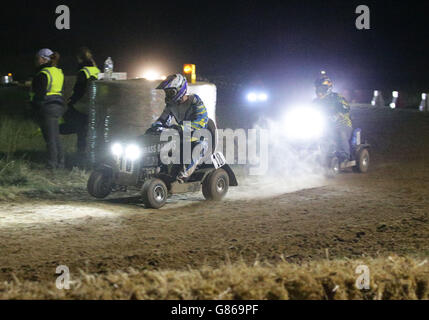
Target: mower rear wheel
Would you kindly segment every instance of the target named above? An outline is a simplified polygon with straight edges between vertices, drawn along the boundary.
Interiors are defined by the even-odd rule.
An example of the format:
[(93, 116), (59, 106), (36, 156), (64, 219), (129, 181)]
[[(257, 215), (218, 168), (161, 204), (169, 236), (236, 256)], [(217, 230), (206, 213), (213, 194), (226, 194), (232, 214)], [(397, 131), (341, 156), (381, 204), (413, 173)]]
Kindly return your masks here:
[(352, 168), (354, 172), (361, 173), (365, 173), (368, 171), (370, 162), (370, 157), (368, 149), (362, 149), (358, 154), (356, 166), (355, 166)]
[(225, 196), (228, 191), (229, 187), (229, 177), (227, 172), (223, 169), (219, 168), (208, 175), (202, 184), (202, 191), (205, 199), (219, 201)]

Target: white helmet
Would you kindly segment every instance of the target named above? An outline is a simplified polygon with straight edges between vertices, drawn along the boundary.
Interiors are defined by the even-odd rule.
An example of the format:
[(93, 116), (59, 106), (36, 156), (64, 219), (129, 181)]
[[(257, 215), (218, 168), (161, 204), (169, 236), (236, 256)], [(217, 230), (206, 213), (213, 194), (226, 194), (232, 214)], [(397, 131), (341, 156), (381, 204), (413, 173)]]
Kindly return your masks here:
[(166, 96), (166, 103), (177, 102), (187, 93), (187, 80), (183, 75), (179, 74), (174, 74), (167, 77), (167, 79), (160, 83), (156, 89), (164, 89)]

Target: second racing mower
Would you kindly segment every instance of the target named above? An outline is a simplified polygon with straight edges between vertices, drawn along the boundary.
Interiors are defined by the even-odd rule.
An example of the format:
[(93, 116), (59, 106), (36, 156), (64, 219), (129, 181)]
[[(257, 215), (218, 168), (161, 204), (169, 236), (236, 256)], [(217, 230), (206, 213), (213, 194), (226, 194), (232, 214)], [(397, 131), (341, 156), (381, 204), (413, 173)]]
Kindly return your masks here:
[(335, 142), (327, 126), (329, 119), (321, 112), (313, 107), (300, 107), (292, 109), (285, 115), (284, 122), (285, 137), (295, 152), (304, 153), (306, 158), (311, 157), (317, 161), (325, 170), (327, 177), (333, 177), (345, 169), (350, 168), (355, 172), (364, 173), (368, 172), (370, 161), (370, 154), (369, 152), (370, 146), (366, 141), (362, 141), (360, 128), (354, 129), (350, 142), (351, 152), (350, 158), (345, 158), (342, 154), (337, 151)]

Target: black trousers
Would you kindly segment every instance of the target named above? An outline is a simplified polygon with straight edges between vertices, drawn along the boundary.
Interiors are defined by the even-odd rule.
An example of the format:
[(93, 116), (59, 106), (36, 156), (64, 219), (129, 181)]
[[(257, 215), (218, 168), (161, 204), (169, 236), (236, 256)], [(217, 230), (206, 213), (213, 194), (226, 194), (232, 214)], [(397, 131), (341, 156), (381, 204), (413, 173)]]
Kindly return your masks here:
[(60, 118), (64, 114), (65, 108), (64, 103), (60, 100), (46, 103), (41, 106), (38, 118), (42, 133), (47, 146), (48, 156), (48, 167), (53, 169), (58, 168), (64, 167), (65, 158), (63, 149), (61, 144), (59, 130), (59, 125), (58, 123)]
[(82, 113), (71, 107), (70, 106), (64, 116), (64, 123), (60, 125), (60, 133), (63, 135), (73, 134), (77, 134), (77, 151), (80, 153), (85, 153), (86, 149), (87, 142), (88, 122), (88, 115)]

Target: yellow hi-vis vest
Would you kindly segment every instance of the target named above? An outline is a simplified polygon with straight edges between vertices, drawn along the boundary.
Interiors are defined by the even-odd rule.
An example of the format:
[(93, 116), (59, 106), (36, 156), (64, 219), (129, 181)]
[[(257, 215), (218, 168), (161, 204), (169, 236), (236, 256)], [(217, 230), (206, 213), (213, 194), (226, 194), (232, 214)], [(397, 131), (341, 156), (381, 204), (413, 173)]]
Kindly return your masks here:
[(64, 82), (64, 76), (62, 70), (58, 68), (54, 67), (45, 67), (38, 72), (46, 75), (48, 80), (47, 87), (47, 91), (46, 95), (48, 96), (53, 95), (62, 95), (63, 86)]
[[(89, 108), (90, 100), (88, 92), (88, 86), (91, 82), (92, 81), (87, 81), (87, 86), (86, 91), (82, 97), (75, 103), (74, 108), (78, 111), (84, 114), (88, 114), (89, 110), (87, 109)], [(86, 76), (87, 80), (90, 80), (92, 78), (96, 80), (98, 79), (98, 75), (100, 71), (97, 67), (93, 66), (86, 66), (79, 70), (79, 72), (84, 72), (85, 76)]]
[(84, 67), (78, 71), (82, 71), (84, 72), (87, 79), (94, 77), (96, 79), (98, 79), (98, 75), (100, 72), (100, 71), (97, 67), (93, 66), (86, 66), (88, 67)]

